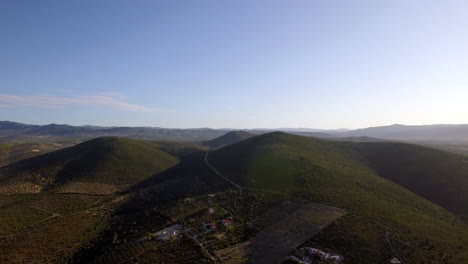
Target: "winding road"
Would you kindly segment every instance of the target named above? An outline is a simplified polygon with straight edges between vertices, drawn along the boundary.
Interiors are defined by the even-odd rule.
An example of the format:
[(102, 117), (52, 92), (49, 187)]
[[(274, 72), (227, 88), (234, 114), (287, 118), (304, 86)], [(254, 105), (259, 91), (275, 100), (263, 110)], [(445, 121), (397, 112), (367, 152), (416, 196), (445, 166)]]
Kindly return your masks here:
[[(391, 233), (392, 233), (390, 228), (380, 222), (373, 219), (368, 218), (368, 220), (372, 220), (371, 221), (376, 223), (386, 231), (385, 236), (385, 240), (390, 249), (394, 255), (395, 256), (400, 260), (402, 264), (406, 263), (404, 259), (398, 252), (395, 248), (391, 240)], [(209, 151), (207, 151), (204, 158), (206, 165), (212, 169), (215, 173), (217, 175), (235, 187), (239, 189), (246, 189), (241, 186), (235, 183), (231, 180), (224, 176), (215, 168), (208, 162), (208, 155)]]
[(239, 189), (240, 189), (244, 188), (235, 183), (226, 177), (224, 176), (215, 169), (208, 161), (208, 152), (209, 154), (208, 150), (205, 155), (205, 161), (206, 165), (212, 169), (215, 173), (217, 175), (223, 179), (228, 182), (232, 185)]

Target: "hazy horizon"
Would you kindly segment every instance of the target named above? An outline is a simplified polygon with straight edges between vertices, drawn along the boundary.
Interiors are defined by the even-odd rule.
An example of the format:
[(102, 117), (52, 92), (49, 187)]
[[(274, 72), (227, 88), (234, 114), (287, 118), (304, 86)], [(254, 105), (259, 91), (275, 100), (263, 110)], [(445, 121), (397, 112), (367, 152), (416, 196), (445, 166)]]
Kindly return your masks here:
[(397, 126), (455, 126), (468, 125), (468, 123), (448, 124), (403, 124), (399, 123), (391, 124), (387, 124), (379, 126), (368, 126), (353, 128), (342, 127), (334, 128), (308, 127), (253, 127), (249, 128), (245, 127), (217, 127), (213, 126), (199, 127), (175, 127), (153, 126), (138, 126), (124, 125), (109, 126), (98, 124), (94, 124), (86, 123), (82, 124), (62, 123), (53, 122), (49, 123), (40, 123), (36, 122), (26, 123), (21, 122), (12, 120), (0, 120), (0, 122), (9, 122), (20, 123), (30, 125), (37, 125), (41, 126), (48, 125), (59, 125), (82, 126), (105, 127), (144, 127), (153, 128), (176, 129), (203, 129), (234, 130), (272, 130), (276, 129), (281, 130), (293, 130), (297, 131), (302, 130), (319, 131), (341, 131), (339, 130), (347, 131), (361, 129), (378, 127)]
[(418, 1), (287, 1), (196, 1), (169, 2), (87, 1), (74, 2), (50, 1), (5, 1), (0, 4), (0, 32), (5, 39), (0, 50), (0, 119), (32, 124), (57, 123), (75, 125), (125, 126), (142, 126), (184, 128), (210, 127), (215, 128), (275, 128), (352, 129), (397, 124), (467, 124), (468, 68), (467, 1)]

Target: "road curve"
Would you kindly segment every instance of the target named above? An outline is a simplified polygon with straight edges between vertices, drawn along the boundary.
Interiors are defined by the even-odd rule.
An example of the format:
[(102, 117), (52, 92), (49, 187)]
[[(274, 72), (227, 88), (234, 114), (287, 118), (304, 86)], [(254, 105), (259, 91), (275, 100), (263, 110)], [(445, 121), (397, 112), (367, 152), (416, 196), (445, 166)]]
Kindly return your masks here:
[(207, 151), (205, 155), (205, 161), (206, 165), (212, 169), (215, 173), (217, 175), (222, 178), (226, 181), (230, 183), (232, 185), (239, 189), (241, 189), (243, 188), (239, 185), (235, 183), (226, 177), (224, 176), (215, 169), (208, 161), (208, 155), (209, 151)]

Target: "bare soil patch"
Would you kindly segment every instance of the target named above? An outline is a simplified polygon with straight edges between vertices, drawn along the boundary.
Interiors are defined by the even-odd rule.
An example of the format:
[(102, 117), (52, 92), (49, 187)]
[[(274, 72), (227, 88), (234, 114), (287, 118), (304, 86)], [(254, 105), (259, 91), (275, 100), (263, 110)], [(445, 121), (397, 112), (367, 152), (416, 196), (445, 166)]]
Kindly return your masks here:
[(101, 183), (83, 182), (73, 182), (63, 186), (56, 190), (57, 193), (70, 194), (80, 194), (103, 195), (111, 195), (115, 193), (123, 190), (129, 187), (129, 185), (117, 185)]

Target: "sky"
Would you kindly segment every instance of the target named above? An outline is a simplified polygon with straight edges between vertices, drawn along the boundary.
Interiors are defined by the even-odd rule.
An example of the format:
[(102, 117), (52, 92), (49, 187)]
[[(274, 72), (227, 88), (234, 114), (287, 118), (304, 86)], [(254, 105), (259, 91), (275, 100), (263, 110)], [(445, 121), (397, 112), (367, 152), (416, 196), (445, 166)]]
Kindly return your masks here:
[(124, 1), (120, 0), (43, 1), (3, 0), (0, 5), (0, 119), (33, 124), (64, 123), (74, 125), (131, 126), (152, 126), (176, 128), (210, 127), (215, 128), (256, 128), (301, 127), (330, 129), (337, 128), (356, 128), (395, 124), (445, 124), (468, 123), (468, 0), (384, 0), (380, 1), (328, 0), (235, 0)]

